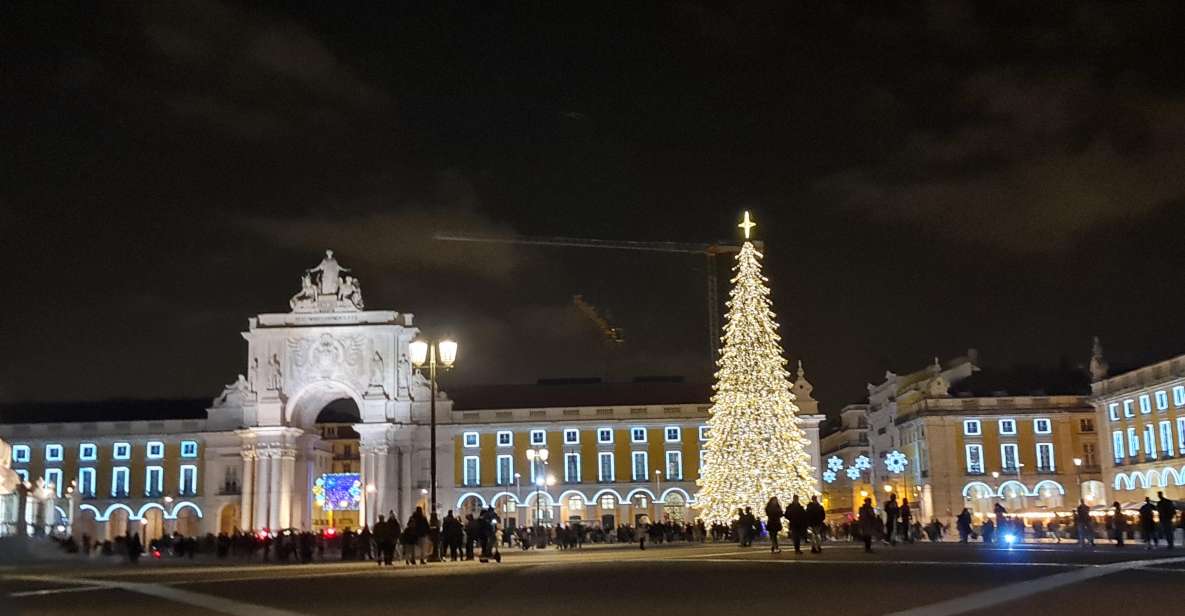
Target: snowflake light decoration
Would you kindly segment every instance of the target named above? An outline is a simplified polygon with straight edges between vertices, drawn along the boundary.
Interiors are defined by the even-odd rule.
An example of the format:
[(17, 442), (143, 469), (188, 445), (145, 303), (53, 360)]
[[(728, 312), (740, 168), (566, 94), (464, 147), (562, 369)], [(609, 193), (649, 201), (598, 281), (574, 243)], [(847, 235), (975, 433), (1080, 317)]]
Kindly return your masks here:
[(827, 483), (831, 483), (835, 481), (837, 477), (836, 473), (831, 470), (827, 470), (822, 473), (822, 477), (823, 481)]
[(862, 471), (872, 469), (871, 459), (864, 455), (861, 455), (854, 459), (853, 466), (857, 469)]
[(904, 454), (896, 450), (895, 450), (888, 453), (884, 459), (884, 463), (887, 470), (893, 473), (898, 474), (904, 472), (905, 468), (908, 464), (908, 459)]
[(827, 466), (829, 471), (837, 472), (843, 469), (844, 465), (844, 461), (840, 457), (836, 456), (831, 456), (827, 461)]
[(857, 468), (853, 467), (849, 467), (846, 471), (848, 478), (852, 480), (856, 480), (860, 478), (861, 471)]

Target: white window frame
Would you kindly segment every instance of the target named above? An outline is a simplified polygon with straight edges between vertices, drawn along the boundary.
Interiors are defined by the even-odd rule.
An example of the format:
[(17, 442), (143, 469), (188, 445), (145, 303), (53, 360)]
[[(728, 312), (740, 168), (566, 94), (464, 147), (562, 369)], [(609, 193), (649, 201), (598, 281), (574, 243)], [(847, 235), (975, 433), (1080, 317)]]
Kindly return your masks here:
[(599, 444), (612, 444), (614, 441), (614, 432), (612, 428), (601, 427), (597, 429), (597, 438)]
[(45, 484), (53, 484), (56, 496), (60, 498), (63, 494), (63, 483), (64, 481), (62, 468), (45, 468), (44, 475)]
[[(462, 483), (464, 487), (473, 487), (480, 486), (480, 456), (469, 455), (463, 457), (462, 472)], [(474, 464), (473, 468), (474, 472), (471, 477), (469, 471), (470, 467), (469, 464), (471, 460)]]
[[(1019, 467), (1019, 446), (1015, 443), (1003, 443), (1000, 445), (1001, 465), (1002, 470), (1008, 472), (1016, 472)], [(1013, 465), (1008, 465), (1008, 452), (1012, 452)]]
[[(635, 427), (630, 427), (630, 437), (632, 443), (648, 443), (648, 430), (644, 427)], [(640, 431), (641, 436), (640, 440), (637, 436)]]
[(969, 436), (982, 436), (982, 425), (980, 420), (976, 419), (970, 419), (963, 422), (964, 435)]
[(96, 473), (96, 469), (93, 467), (80, 467), (78, 473), (78, 491), (80, 496), (84, 498), (94, 498), (97, 488)]
[[(664, 434), (665, 442), (670, 443), (674, 443), (681, 442), (682, 431), (680, 426), (666, 426), (664, 429)], [(674, 438), (671, 438), (671, 432), (674, 431)]]
[(115, 460), (129, 460), (131, 457), (131, 453), (132, 447), (130, 442), (117, 442), (113, 443), (112, 454), (112, 458)]
[(480, 433), (473, 431), (467, 431), (462, 433), (463, 448), (480, 448)]
[(532, 429), (529, 434), (529, 442), (531, 446), (546, 446), (546, 430), (538, 429)]
[(190, 459), (197, 458), (199, 449), (197, 441), (191, 440), (183, 440), (180, 445), (180, 456), (183, 458)]
[(1179, 385), (1172, 388), (1173, 400), (1175, 407), (1181, 407), (1185, 406), (1185, 385)]
[(578, 445), (580, 442), (580, 430), (573, 428), (565, 428), (563, 433), (564, 445)]
[(1159, 390), (1154, 393), (1156, 404), (1157, 411), (1165, 411), (1169, 408), (1168, 393), (1166, 390)]
[[(1036, 443), (1036, 450), (1037, 470), (1040, 472), (1056, 472), (1055, 448), (1053, 443)], [(1042, 453), (1043, 449), (1048, 449), (1048, 458), (1049, 464), (1046, 466), (1042, 466)]]
[(1111, 421), (1118, 421), (1120, 417), (1119, 416), (1119, 403), (1113, 402), (1108, 404), (1108, 409), (1109, 417)]
[(1160, 444), (1165, 457), (1173, 457), (1175, 454), (1175, 445), (1173, 439), (1172, 423), (1166, 419), (1159, 422)]
[[(501, 454), (496, 456), (496, 484), (505, 486), (514, 484), (514, 456), (509, 454)], [(504, 463), (506, 463), (504, 475)]]
[[(1000, 435), (1011, 436), (1015, 436), (1017, 433), (1017, 429), (1016, 420), (1012, 418), (1001, 418), (998, 422), (998, 430)], [(1010, 425), (1012, 430), (1008, 431), (1005, 430), (1005, 425)]]
[[(1052, 434), (1052, 420), (1049, 418), (1040, 417), (1034, 419), (1033, 422), (1034, 433), (1039, 434)], [(1041, 429), (1042, 422), (1046, 428)]]
[(161, 441), (148, 441), (145, 446), (145, 451), (146, 459), (155, 460), (163, 459), (165, 456), (165, 444)]
[[(967, 474), (976, 475), (980, 475), (984, 474), (984, 466), (983, 445), (977, 443), (965, 444), (965, 466)], [(974, 451), (978, 456), (978, 462), (974, 462), (972, 454)]]
[(31, 448), (27, 445), (14, 445), (12, 448), (12, 458), (14, 463), (27, 463), (30, 461), (31, 453)]
[(79, 461), (97, 461), (98, 446), (94, 443), (89, 442), (79, 443), (79, 452), (78, 457)]
[(1122, 401), (1123, 411), (1123, 416), (1126, 418), (1131, 418), (1135, 416), (1134, 411), (1134, 400), (1130, 399), (1126, 399)]
[[(581, 483), (581, 458), (580, 453), (574, 452), (566, 452), (564, 455), (564, 479), (565, 483)], [(572, 472), (570, 471), (574, 471), (574, 477)]]
[[(130, 472), (130, 468), (126, 466), (114, 466), (112, 469), (111, 494), (113, 498), (125, 498), (131, 495)], [(119, 488), (121, 476), (124, 489), (120, 492)]]
[[(681, 481), (683, 478), (683, 469), (682, 452), (677, 450), (669, 450), (665, 452), (665, 467), (664, 472), (666, 473), (665, 478), (674, 481)], [(674, 466), (676, 473), (671, 473), (672, 466)]]
[[(611, 482), (615, 481), (615, 454), (612, 452), (599, 452), (598, 457), (598, 481), (603, 482)], [(606, 459), (608, 462), (608, 475), (605, 474), (606, 466)]]
[(1150, 423), (1146, 423), (1143, 430), (1144, 442), (1145, 459), (1152, 460), (1157, 458), (1157, 441), (1156, 428)]
[[(633, 451), (631, 454), (631, 477), (633, 481), (649, 481), (649, 474), (648, 452), (644, 451)], [(643, 476), (639, 477), (637, 473), (639, 459), (642, 463)]]
[[(164, 470), (163, 466), (157, 465), (150, 465), (145, 467), (145, 496), (156, 496), (163, 495), (164, 489)], [(155, 486), (154, 483), (154, 475), (155, 477)]]
[(705, 425), (698, 426), (698, 437), (700, 441), (704, 441), (708, 440), (709, 432), (709, 426)]
[(504, 430), (502, 431), (497, 431), (496, 436), (496, 443), (498, 447), (512, 447), (514, 443), (514, 436), (513, 431)]
[[(197, 495), (198, 478), (198, 470), (197, 465), (191, 464), (183, 464), (179, 466), (179, 474), (178, 472), (179, 482), (178, 487), (180, 495), (185, 496), (193, 496)], [(187, 479), (187, 472), (189, 476)]]
[(1141, 414), (1148, 414), (1152, 412), (1151, 397), (1147, 394), (1141, 394), (1138, 398), (1139, 405)]
[(64, 446), (58, 443), (51, 443), (44, 446), (44, 456), (46, 462), (62, 462), (64, 455)]
[(1181, 456), (1185, 456), (1185, 417), (1177, 417), (1176, 419), (1177, 439), (1177, 450)]
[(1140, 451), (1140, 436), (1137, 432), (1135, 427), (1129, 427), (1127, 428), (1128, 448), (1128, 457), (1136, 458)]
[(1117, 430), (1112, 432), (1113, 444), (1113, 456), (1115, 463), (1119, 464), (1122, 463), (1125, 456), (1125, 436), (1123, 430)]

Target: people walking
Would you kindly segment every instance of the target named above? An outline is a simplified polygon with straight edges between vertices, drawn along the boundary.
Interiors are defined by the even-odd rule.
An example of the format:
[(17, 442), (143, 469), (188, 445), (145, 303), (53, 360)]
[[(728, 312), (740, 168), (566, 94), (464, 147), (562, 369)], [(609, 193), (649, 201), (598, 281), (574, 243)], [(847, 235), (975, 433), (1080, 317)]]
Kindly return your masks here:
[(1090, 509), (1085, 503), (1083, 498), (1075, 511), (1075, 522), (1078, 539), (1078, 545), (1085, 548), (1087, 541), (1092, 548), (1095, 545), (1094, 538), (1093, 524), (1090, 517)]
[(802, 554), (801, 547), (802, 540), (807, 530), (808, 523), (805, 509), (800, 502), (798, 495), (794, 495), (791, 502), (786, 509), (785, 516), (789, 523), (789, 530), (795, 553)]
[(1152, 550), (1156, 542), (1156, 524), (1155, 520), (1156, 508), (1149, 497), (1145, 497), (1144, 502), (1138, 510), (1138, 516), (1140, 527), (1141, 537), (1146, 546), (1146, 550)]
[(813, 495), (810, 502), (805, 507), (807, 521), (810, 531), (811, 545), (812, 543), (811, 552), (817, 554), (822, 552), (821, 544), (826, 517), (826, 512), (822, 505), (819, 503), (817, 495)]
[(454, 562), (458, 560), (460, 556), (464, 533), (461, 522), (455, 517), (452, 510), (448, 510), (442, 524), (442, 538), (447, 556)]
[(886, 540), (891, 545), (896, 545), (896, 537), (897, 523), (900, 512), (900, 508), (897, 502), (897, 497), (895, 493), (890, 493), (889, 498), (884, 507), (885, 516), (885, 520), (884, 524)]
[(873, 551), (871, 546), (874, 533), (875, 533), (878, 520), (876, 512), (872, 505), (870, 497), (866, 497), (863, 504), (858, 511), (858, 519), (860, 530), (864, 543), (865, 552), (870, 553)]
[(1175, 530), (1173, 526), (1173, 519), (1176, 513), (1176, 507), (1172, 500), (1168, 499), (1164, 496), (1163, 491), (1159, 491), (1158, 494), (1157, 510), (1159, 518), (1160, 534), (1164, 536), (1167, 546), (1170, 550), (1174, 548)]
[(1124, 547), (1124, 540), (1127, 529), (1127, 521), (1119, 502), (1115, 501), (1113, 504), (1112, 529), (1114, 539), (1116, 547), (1120, 548)]
[(765, 507), (765, 511), (767, 519), (766, 526), (769, 535), (771, 547), (770, 548), (771, 553), (777, 553), (781, 552), (778, 540), (778, 536), (782, 528), (781, 518), (783, 517), (784, 512), (776, 496), (770, 498)]
[(958, 543), (967, 544), (969, 538), (972, 534), (972, 517), (969, 509), (963, 508), (959, 515), (957, 516), (956, 521), (957, 530), (960, 538)]
[(911, 535), (912, 523), (912, 515), (909, 503), (908, 498), (903, 498), (901, 504), (899, 512), (900, 518), (900, 527), (903, 540), (907, 543), (914, 543)]

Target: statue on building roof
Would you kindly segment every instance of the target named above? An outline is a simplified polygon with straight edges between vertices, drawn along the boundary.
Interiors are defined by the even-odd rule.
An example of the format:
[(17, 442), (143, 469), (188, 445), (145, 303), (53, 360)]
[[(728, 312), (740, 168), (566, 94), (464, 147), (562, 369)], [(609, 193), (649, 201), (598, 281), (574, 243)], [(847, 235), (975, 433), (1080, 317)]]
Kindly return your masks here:
[(306, 270), (301, 279), (301, 290), (290, 299), (290, 307), (295, 312), (349, 312), (363, 309), (362, 293), (359, 278), (342, 274), (351, 270), (340, 265), (334, 256), (332, 250), (326, 250), (325, 256), (317, 266)]
[(340, 282), (340, 273), (352, 271), (340, 265), (334, 257), (332, 250), (326, 250), (326, 255), (320, 263), (315, 267), (306, 271), (311, 275), (318, 274), (317, 281), (320, 295), (337, 295)]

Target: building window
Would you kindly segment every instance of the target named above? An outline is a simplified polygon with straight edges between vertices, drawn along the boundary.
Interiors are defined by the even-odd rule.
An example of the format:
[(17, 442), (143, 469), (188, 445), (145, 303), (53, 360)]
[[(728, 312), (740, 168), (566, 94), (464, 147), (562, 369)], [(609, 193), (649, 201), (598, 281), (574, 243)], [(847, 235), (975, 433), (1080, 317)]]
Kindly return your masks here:
[(610, 511), (615, 510), (616, 506), (616, 498), (610, 494), (606, 494), (601, 497), (600, 504), (601, 508)]
[(647, 432), (645, 428), (639, 427), (632, 427), (631, 430), (631, 441), (634, 443), (643, 443), (647, 442)]
[(1151, 400), (1149, 395), (1145, 394), (1140, 395), (1138, 399), (1141, 413), (1146, 414), (1151, 413)]
[(1166, 390), (1155, 391), (1156, 407), (1158, 411), (1163, 411), (1168, 409), (1168, 394)]
[(479, 447), (479, 434), (476, 432), (463, 432), (463, 441), (464, 447), (469, 448), (474, 448)]
[(666, 451), (666, 475), (669, 480), (676, 481), (683, 479), (682, 464), (682, 452), (678, 451)]
[(513, 446), (513, 433), (510, 431), (498, 431), (496, 437), (498, 446), (502, 447)]
[(79, 495), (84, 498), (94, 498), (96, 489), (96, 472), (94, 468), (88, 467), (79, 468), (78, 483)]
[(1144, 425), (1144, 437), (1145, 459), (1154, 459), (1157, 457), (1156, 438), (1154, 425), (1149, 424)]
[(1051, 421), (1047, 418), (1038, 418), (1034, 420), (1034, 432), (1038, 434), (1052, 434)]
[(1121, 464), (1125, 456), (1124, 436), (1122, 431), (1113, 431), (1113, 439), (1114, 459), (1116, 464)]
[(513, 483), (514, 475), (513, 455), (497, 455), (496, 480), (497, 485), (509, 485)]
[(198, 457), (198, 445), (197, 441), (187, 440), (181, 442), (180, 450), (182, 458), (192, 459)]
[(643, 451), (639, 452), (632, 452), (632, 481), (646, 481), (648, 478), (648, 453)]
[(1108, 406), (1109, 417), (1111, 421), (1119, 421), (1119, 407), (1118, 403), (1110, 403)]
[(1096, 456), (1096, 447), (1094, 443), (1083, 443), (1083, 460), (1085, 465), (1089, 467), (1093, 467), (1097, 465)]
[(1172, 424), (1168, 421), (1161, 421), (1159, 424), (1161, 449), (1165, 457), (1170, 457), (1174, 456), (1174, 447), (1172, 429)]
[(479, 486), (479, 480), (480, 460), (478, 456), (465, 456), (463, 460), (463, 486)]
[(1185, 417), (1178, 417), (1176, 420), (1176, 424), (1178, 439), (1177, 451), (1183, 456), (1185, 456)]
[(1134, 412), (1133, 408), (1134, 404), (1134, 400), (1128, 399), (1123, 401), (1123, 414), (1125, 418), (1129, 418), (1134, 417)]
[(1013, 443), (1001, 444), (1001, 458), (1002, 470), (1010, 472), (1018, 472), (1018, 446)]
[(665, 428), (665, 441), (669, 443), (677, 442), (681, 442), (681, 428), (677, 426), (669, 426)]
[(578, 483), (581, 481), (580, 464), (580, 453), (565, 453), (564, 480), (567, 483)]
[(47, 444), (44, 449), (45, 461), (50, 462), (60, 462), (63, 458), (63, 446), (60, 444)]
[(546, 431), (537, 429), (530, 431), (530, 444), (533, 446), (542, 446), (546, 444)]
[(120, 466), (112, 468), (112, 486), (111, 491), (112, 497), (121, 498), (125, 498), (129, 495), (130, 473), (129, 468)]
[(981, 424), (980, 420), (964, 420), (964, 434), (970, 436), (978, 436), (982, 434), (981, 429)]
[(146, 457), (149, 459), (162, 459), (164, 456), (164, 446), (163, 442), (155, 441), (149, 441), (146, 445)]
[(966, 452), (966, 468), (968, 474), (984, 474), (983, 457), (983, 449), (982, 445), (976, 444), (969, 444), (965, 446)]
[(568, 445), (579, 444), (580, 440), (580, 433), (578, 429), (565, 429), (563, 435), (564, 433), (564, 443)]
[(1002, 435), (1016, 435), (1016, 427), (1015, 420), (1011, 419), (1002, 419), (998, 421), (999, 429), (999, 433)]
[(602, 452), (598, 454), (599, 461), (598, 470), (598, 481), (603, 482), (611, 482), (615, 481), (615, 457), (613, 453), (609, 452)]
[(1140, 448), (1139, 441), (1139, 437), (1134, 427), (1127, 427), (1128, 445), (1128, 456), (1135, 458), (1139, 452)]
[(609, 444), (613, 443), (613, 430), (609, 428), (598, 428), (597, 433), (598, 443), (603, 444)]
[(1174, 405), (1178, 407), (1185, 406), (1185, 386), (1179, 386), (1175, 386), (1172, 390)]
[(14, 445), (12, 451), (13, 461), (19, 463), (28, 463), (30, 460), (30, 447), (26, 445)]
[(81, 443), (79, 446), (79, 461), (95, 461), (97, 458), (97, 446), (93, 443)]
[(63, 474), (61, 468), (50, 468), (45, 470), (44, 474), (44, 478), (47, 485), (52, 485), (55, 493), (57, 497), (61, 497), (63, 493)]
[(699, 441), (704, 441), (708, 440), (708, 433), (709, 426), (703, 425), (698, 427), (699, 437)]
[(198, 482), (197, 480), (198, 470), (196, 465), (188, 464), (180, 465), (179, 482), (179, 492), (181, 496), (196, 496)]
[(1038, 443), (1036, 446), (1038, 472), (1053, 472), (1055, 469), (1054, 445), (1050, 443)]
[(1093, 419), (1087, 418), (1079, 419), (1080, 431), (1086, 433), (1090, 433), (1094, 432), (1094, 428)]
[(154, 497), (162, 495), (163, 491), (163, 467), (159, 466), (147, 466), (145, 477), (145, 496)]
[(113, 459), (120, 460), (128, 460), (131, 456), (131, 445), (126, 442), (118, 442), (113, 444)]

